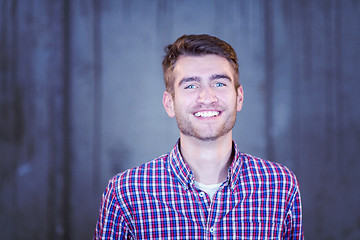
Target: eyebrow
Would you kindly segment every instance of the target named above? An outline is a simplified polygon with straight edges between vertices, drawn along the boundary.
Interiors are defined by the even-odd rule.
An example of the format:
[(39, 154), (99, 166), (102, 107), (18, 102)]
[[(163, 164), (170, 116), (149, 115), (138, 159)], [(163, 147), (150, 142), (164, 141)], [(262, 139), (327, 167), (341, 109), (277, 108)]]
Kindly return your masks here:
[(181, 86), (183, 84), (190, 82), (200, 82), (200, 78), (198, 77), (186, 77), (184, 78), (180, 81), (178, 85)]
[(210, 80), (225, 79), (226, 79), (231, 82), (232, 80), (228, 75), (224, 74), (214, 74), (216, 75), (212, 75), (210, 78)]
[[(196, 77), (186, 77), (181, 80), (180, 81), (178, 85), (181, 86), (183, 84), (190, 82), (200, 82), (201, 79), (202, 78), (194, 76)], [(219, 79), (226, 79), (231, 82), (232, 82), (231, 76), (230, 78), (228, 75), (224, 74), (215, 74), (211, 76), (210, 77), (210, 81), (216, 80)]]

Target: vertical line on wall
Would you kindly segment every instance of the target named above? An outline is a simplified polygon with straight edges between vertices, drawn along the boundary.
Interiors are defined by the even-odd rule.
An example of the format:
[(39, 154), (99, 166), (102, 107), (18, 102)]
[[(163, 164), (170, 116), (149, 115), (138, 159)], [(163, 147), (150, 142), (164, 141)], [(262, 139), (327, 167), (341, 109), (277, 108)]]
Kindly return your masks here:
[(166, 27), (162, 25), (167, 22), (165, 21), (167, 14), (166, 16), (167, 10), (166, 12), (167, 5), (166, 1), (162, 0), (158, 0), (157, 3), (156, 20), (158, 34), (156, 35), (160, 35), (160, 39), (162, 40), (165, 38), (165, 34), (164, 27)]
[(17, 1), (13, 1), (11, 5), (5, 1), (0, 7), (2, 11), (1, 16), (0, 37), (0, 46), (2, 47), (0, 50), (0, 74), (0, 102), (2, 105), (0, 116), (0, 133), (3, 140), (13, 144), (19, 145), (22, 142), (24, 134), (24, 119), (22, 106), (23, 102), (23, 95), (17, 77), (17, 59), (18, 55), (17, 42), (18, 37), (17, 34), (18, 22), (16, 18), (17, 10)]
[(292, 69), (291, 78), (291, 104), (290, 102), (291, 110), (291, 156), (294, 168), (301, 172), (301, 167), (300, 154), (297, 153), (301, 150), (301, 136), (300, 132), (301, 124), (301, 115), (299, 111), (301, 107), (299, 99), (300, 75), (300, 69), (301, 63), (300, 58), (300, 54), (293, 54), (301, 52), (300, 41), (300, 31), (301, 27), (300, 20), (300, 8), (298, 7), (298, 3), (291, 1), (286, 1), (289, 5), (288, 21), (289, 21), (290, 40), (293, 46), (294, 51), (290, 52), (292, 53), (291, 57), (292, 63), (291, 62)]
[(303, 148), (303, 137), (301, 130), (303, 123), (303, 115), (301, 114), (303, 106), (303, 102), (301, 98), (300, 98), (303, 79), (303, 69), (305, 68), (303, 63), (304, 55), (304, 51), (303, 47), (304, 39), (303, 29), (304, 24), (301, 17), (305, 14), (304, 6), (295, 1), (289, 1), (288, 4), (290, 4), (290, 12), (288, 13), (289, 28), (291, 35), (289, 39), (290, 43), (293, 48), (291, 52), (291, 79), (288, 80), (291, 81), (291, 91), (290, 89), (291, 97), (291, 105), (290, 103), (291, 113), (291, 159), (293, 166), (294, 171), (296, 169), (301, 172), (302, 167), (302, 163), (301, 158), (299, 152), (301, 152)]
[(94, 64), (94, 96), (93, 127), (94, 131), (93, 138), (93, 160), (93, 182), (94, 190), (96, 191), (100, 185), (101, 169), (101, 160), (102, 138), (101, 139), (102, 125), (101, 123), (102, 115), (102, 61), (101, 22), (101, 1), (95, 0), (93, 2), (93, 42)]
[(157, 33), (158, 41), (157, 41), (162, 51), (164, 44), (168, 44), (168, 42), (173, 32), (173, 21), (172, 17), (173, 17), (172, 3), (171, 1), (161, 0), (157, 0), (156, 21)]
[(336, 120), (336, 137), (337, 155), (336, 157), (338, 173), (339, 175), (343, 175), (344, 164), (341, 160), (344, 155), (343, 148), (344, 150), (344, 142), (343, 144), (344, 137), (342, 129), (344, 126), (344, 110), (343, 105), (344, 107), (343, 96), (344, 90), (343, 83), (342, 48), (342, 9), (341, 0), (335, 0), (335, 7), (336, 11), (334, 27), (335, 28), (334, 35), (334, 48), (335, 54), (334, 52), (335, 67), (334, 65), (335, 71), (335, 79), (336, 87), (335, 85), (336, 93), (336, 110), (335, 114)]
[[(1, 50), (5, 61), (1, 60), (2, 66), (1, 73), (5, 73), (1, 78), (4, 89), (6, 98), (2, 94), (0, 102), (4, 101), (12, 104), (9, 106), (6, 102), (4, 107), (13, 107), (16, 109), (8, 109), (7, 123), (2, 123), (4, 127), (10, 127), (4, 135), (6, 141), (11, 142), (16, 146), (15, 149), (14, 154), (10, 159), (12, 160), (11, 169), (6, 169), (11, 173), (9, 177), (9, 183), (11, 186), (11, 193), (9, 197), (11, 200), (11, 208), (15, 209), (15, 211), (5, 211), (7, 212), (14, 212), (14, 214), (9, 216), (16, 216), (18, 211), (22, 210), (17, 208), (18, 199), (17, 195), (18, 189), (18, 180), (16, 170), (20, 161), (20, 150), (23, 137), (18, 136), (19, 129), (18, 128), (18, 121), (23, 121), (23, 119), (16, 119), (23, 117), (19, 114), (24, 110), (21, 108), (24, 102), (23, 98), (17, 99), (19, 96), (22, 97), (19, 93), (18, 78), (18, 70), (17, 66), (19, 50), (18, 49), (18, 3), (16, 0), (11, 3), (3, 2), (2, 10), (1, 43), (3, 44)], [(9, 231), (12, 236), (19, 236), (18, 231), (22, 227), (15, 219), (9, 219)], [(21, 125), (23, 132), (24, 124)], [(4, 182), (8, 179), (1, 179)], [(3, 158), (0, 163), (5, 160)], [(7, 90), (11, 91), (6, 93)]]
[(264, 23), (264, 43), (265, 65), (265, 99), (264, 97), (265, 105), (265, 126), (266, 148), (266, 156), (268, 159), (275, 160), (274, 148), (273, 127), (273, 114), (272, 116), (274, 110), (273, 106), (274, 68), (274, 38), (273, 33), (274, 29), (273, 24), (273, 10), (271, 5), (275, 2), (264, 1)]
[[(328, 165), (333, 163), (334, 158), (334, 154), (336, 150), (334, 147), (334, 119), (335, 121), (334, 112), (334, 108), (336, 101), (334, 94), (334, 68), (333, 70), (335, 60), (334, 57), (334, 43), (333, 28), (334, 30), (333, 1), (329, 1), (324, 3), (325, 5), (321, 7), (324, 11), (324, 22), (326, 23), (324, 27), (324, 36), (328, 43), (324, 52), (325, 61), (327, 66), (324, 71), (324, 79), (323, 81), (325, 86), (324, 89), (325, 101), (324, 105), (325, 109), (325, 122), (324, 126), (325, 138), (325, 144), (324, 148), (325, 152), (325, 160)], [(331, 180), (335, 179), (332, 172), (332, 176)]]
[[(313, 21), (315, 21), (311, 10), (312, 8), (311, 2), (307, 2), (301, 3), (299, 2), (295, 5), (300, 9), (299, 14), (299, 22), (300, 22), (298, 38), (299, 38), (299, 47), (298, 51), (300, 54), (299, 70), (296, 82), (297, 87), (294, 90), (296, 94), (295, 102), (297, 100), (297, 106), (294, 106), (294, 110), (297, 111), (298, 124), (294, 127), (298, 129), (298, 136), (300, 140), (295, 148), (297, 148), (295, 152), (298, 156), (307, 149), (308, 145), (308, 127), (307, 118), (313, 114), (309, 112), (309, 106), (313, 101), (313, 87), (311, 87), (315, 78), (314, 63), (313, 56), (316, 49), (314, 41), (314, 34), (312, 29)], [(303, 165), (304, 161), (299, 156), (298, 158), (299, 164)], [(302, 97), (306, 95), (308, 97)]]
[[(56, 180), (57, 172), (57, 166), (58, 158), (56, 150), (57, 146), (57, 132), (59, 132), (53, 129), (58, 128), (56, 125), (55, 119), (57, 119), (56, 112), (56, 107), (54, 103), (56, 101), (53, 99), (54, 87), (55, 83), (51, 83), (53, 84), (49, 84), (50, 88), (50, 93), (48, 97), (49, 101), (48, 110), (50, 114), (49, 119), (50, 119), (48, 132), (49, 131), (50, 146), (49, 153), (51, 159), (48, 164), (47, 189), (46, 193), (47, 193), (46, 201), (47, 203), (46, 218), (46, 222), (45, 233), (46, 239), (56, 239), (56, 225), (57, 220), (56, 211), (58, 201), (56, 196), (57, 188)], [(50, 131), (54, 130), (54, 132)]]
[(63, 89), (63, 126), (63, 163), (62, 167), (63, 183), (63, 192), (61, 197), (63, 198), (62, 205), (63, 214), (62, 218), (62, 222), (64, 230), (63, 239), (70, 239), (71, 233), (71, 179), (72, 181), (71, 175), (72, 153), (71, 148), (72, 144), (71, 113), (71, 74), (72, 70), (71, 61), (71, 23), (72, 25), (71, 16), (71, 0), (65, 0), (64, 3), (63, 22), (64, 20), (63, 27), (64, 36), (63, 43), (64, 54), (63, 71), (63, 78), (64, 82)]

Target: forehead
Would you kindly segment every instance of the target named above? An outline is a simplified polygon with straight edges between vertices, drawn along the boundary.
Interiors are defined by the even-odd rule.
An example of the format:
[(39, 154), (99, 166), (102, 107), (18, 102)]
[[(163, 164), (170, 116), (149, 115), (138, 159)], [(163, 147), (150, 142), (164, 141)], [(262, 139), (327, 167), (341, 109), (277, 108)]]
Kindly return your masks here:
[(176, 63), (173, 71), (173, 75), (175, 79), (175, 82), (182, 78), (187, 77), (196, 77), (205, 78), (208, 76), (212, 76), (216, 74), (226, 74), (230, 76), (233, 81), (234, 77), (234, 71), (231, 65), (227, 59), (223, 57), (216, 55), (208, 54), (210, 55), (196, 56), (182, 56), (178, 59)]

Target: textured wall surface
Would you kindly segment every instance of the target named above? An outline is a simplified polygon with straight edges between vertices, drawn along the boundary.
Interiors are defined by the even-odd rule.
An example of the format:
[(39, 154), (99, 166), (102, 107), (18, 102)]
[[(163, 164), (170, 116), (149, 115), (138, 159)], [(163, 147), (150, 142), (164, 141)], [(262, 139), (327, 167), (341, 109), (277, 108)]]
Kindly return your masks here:
[(220, 37), (230, 43), (238, 53), (240, 65), (240, 80), (245, 90), (245, 104), (234, 128), (234, 138), (242, 151), (287, 165), (297, 175), (302, 193), (306, 239), (360, 239), (360, 158), (360, 0), (276, 0), (272, 1), (250, 0), (178, 0), (168, 1), (128, 0), (90, 1), (0, 0), (0, 239), (91, 239), (96, 223), (101, 194), (112, 175), (152, 159), (170, 150), (179, 136), (175, 121), (167, 117), (161, 103), (164, 90), (161, 65), (164, 46), (183, 34), (206, 33)]

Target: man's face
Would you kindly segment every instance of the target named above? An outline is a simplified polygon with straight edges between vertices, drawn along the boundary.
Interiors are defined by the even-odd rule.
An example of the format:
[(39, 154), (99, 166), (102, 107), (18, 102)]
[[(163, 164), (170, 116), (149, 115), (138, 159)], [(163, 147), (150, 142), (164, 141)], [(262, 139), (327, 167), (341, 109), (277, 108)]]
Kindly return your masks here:
[(236, 117), (236, 112), (241, 110), (243, 99), (243, 93), (241, 85), (237, 90), (234, 86), (234, 72), (228, 60), (222, 57), (215, 55), (206, 55), (202, 56), (183, 56), (178, 59), (173, 71), (174, 83), (174, 95), (165, 91), (163, 102), (165, 109), (170, 117), (175, 117), (181, 134), (182, 135), (193, 137), (205, 141), (211, 141), (230, 133), (235, 123)]

